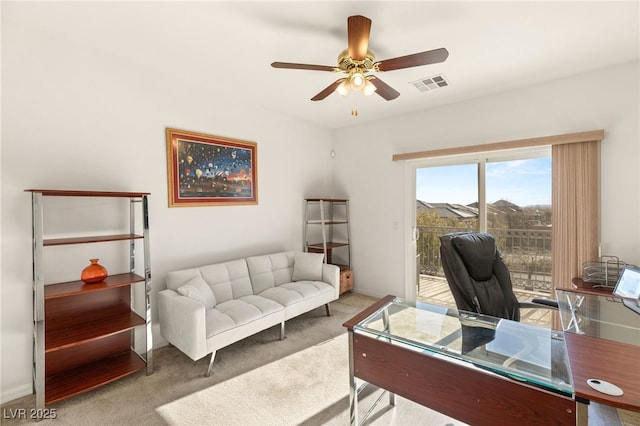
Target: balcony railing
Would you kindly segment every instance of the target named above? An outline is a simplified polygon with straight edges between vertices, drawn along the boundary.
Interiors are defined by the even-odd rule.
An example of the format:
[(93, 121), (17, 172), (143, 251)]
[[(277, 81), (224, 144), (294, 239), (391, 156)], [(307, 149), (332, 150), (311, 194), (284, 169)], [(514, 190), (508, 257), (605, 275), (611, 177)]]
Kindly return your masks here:
[[(514, 287), (523, 290), (552, 293), (551, 274), (551, 229), (544, 229), (489, 229), (488, 233), (493, 235), (509, 269)], [(446, 227), (418, 226), (419, 236), (417, 243), (417, 251), (419, 262), (419, 274), (444, 277), (439, 252), (440, 247), (439, 236), (447, 233), (469, 231), (464, 228)]]

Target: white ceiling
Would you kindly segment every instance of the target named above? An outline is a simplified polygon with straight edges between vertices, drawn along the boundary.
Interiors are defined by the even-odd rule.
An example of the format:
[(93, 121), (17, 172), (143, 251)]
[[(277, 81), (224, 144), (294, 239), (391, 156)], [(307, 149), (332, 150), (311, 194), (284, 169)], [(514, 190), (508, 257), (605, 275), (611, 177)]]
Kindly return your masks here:
[[(2, 19), (98, 49), (211, 91), (212, 95), (229, 96), (332, 128), (337, 128), (432, 107), (639, 59), (640, 27), (638, 0), (623, 2), (606, 1), (532, 2), (431, 1), (271, 2), (218, 2), (212, 1), (178, 2), (2, 2)], [(312, 103), (311, 98), (340, 76), (328, 72), (274, 69), (269, 65), (275, 61), (335, 66), (338, 53), (347, 47), (347, 17), (358, 13), (373, 20), (369, 47), (379, 60), (445, 47), (450, 56), (444, 63), (377, 74), (381, 79), (401, 93), (399, 98), (388, 102), (376, 95), (366, 98), (360, 94), (344, 98), (335, 93), (323, 101)], [(449, 87), (421, 93), (409, 82), (442, 73), (450, 83)], [(360, 115), (355, 119), (350, 113), (356, 105)]]

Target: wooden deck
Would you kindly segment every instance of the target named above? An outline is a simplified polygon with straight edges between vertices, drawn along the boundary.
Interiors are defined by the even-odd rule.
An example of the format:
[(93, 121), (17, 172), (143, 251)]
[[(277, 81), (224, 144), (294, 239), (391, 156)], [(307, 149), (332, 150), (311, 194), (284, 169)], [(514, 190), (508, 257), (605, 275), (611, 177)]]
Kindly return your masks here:
[[(420, 301), (442, 305), (456, 307), (453, 297), (445, 278), (426, 275), (420, 275), (420, 282), (417, 293), (417, 299)], [(550, 328), (552, 323), (553, 310), (549, 309), (521, 309), (521, 321), (530, 324)], [(536, 297), (547, 298), (553, 298), (551, 294), (546, 293), (521, 290), (514, 288), (514, 292), (519, 301), (529, 301)]]

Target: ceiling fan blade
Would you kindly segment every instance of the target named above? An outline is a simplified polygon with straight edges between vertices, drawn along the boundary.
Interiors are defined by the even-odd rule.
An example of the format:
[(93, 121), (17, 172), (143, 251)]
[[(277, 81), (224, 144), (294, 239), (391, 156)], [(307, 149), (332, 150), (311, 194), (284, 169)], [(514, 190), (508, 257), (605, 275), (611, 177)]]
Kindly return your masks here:
[(270, 65), (274, 68), (293, 69), (307, 70), (324, 71), (334, 71), (335, 67), (330, 66), (318, 65), (303, 64), (282, 62), (274, 62)]
[(384, 82), (377, 77), (373, 75), (369, 80), (376, 88), (376, 93), (388, 101), (397, 98), (400, 94), (400, 93)]
[(329, 95), (335, 91), (335, 89), (346, 79), (342, 78), (344, 79), (339, 79), (327, 87), (312, 98), (310, 99), (313, 101), (319, 101), (324, 99)]
[(353, 60), (360, 61), (365, 60), (368, 48), (371, 24), (371, 20), (363, 16), (357, 15), (348, 17), (348, 49), (349, 55)]
[(431, 64), (442, 62), (446, 60), (449, 54), (446, 48), (437, 49), (400, 57), (384, 60), (377, 63), (377, 68), (381, 71), (387, 71), (400, 69)]

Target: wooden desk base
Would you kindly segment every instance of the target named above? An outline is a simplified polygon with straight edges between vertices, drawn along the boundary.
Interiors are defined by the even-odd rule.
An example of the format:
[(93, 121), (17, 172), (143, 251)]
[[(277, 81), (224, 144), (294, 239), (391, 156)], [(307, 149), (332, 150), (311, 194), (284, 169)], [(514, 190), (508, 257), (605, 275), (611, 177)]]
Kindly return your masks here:
[[(351, 386), (354, 386), (356, 377), (444, 414), (473, 425), (494, 425), (498, 424), (529, 425), (576, 425), (576, 402), (571, 398), (550, 392), (472, 367), (454, 360), (419, 352), (360, 334), (354, 334), (350, 328), (349, 332), (352, 366)], [(357, 404), (357, 394), (352, 404)], [(352, 413), (356, 411), (352, 405)]]

